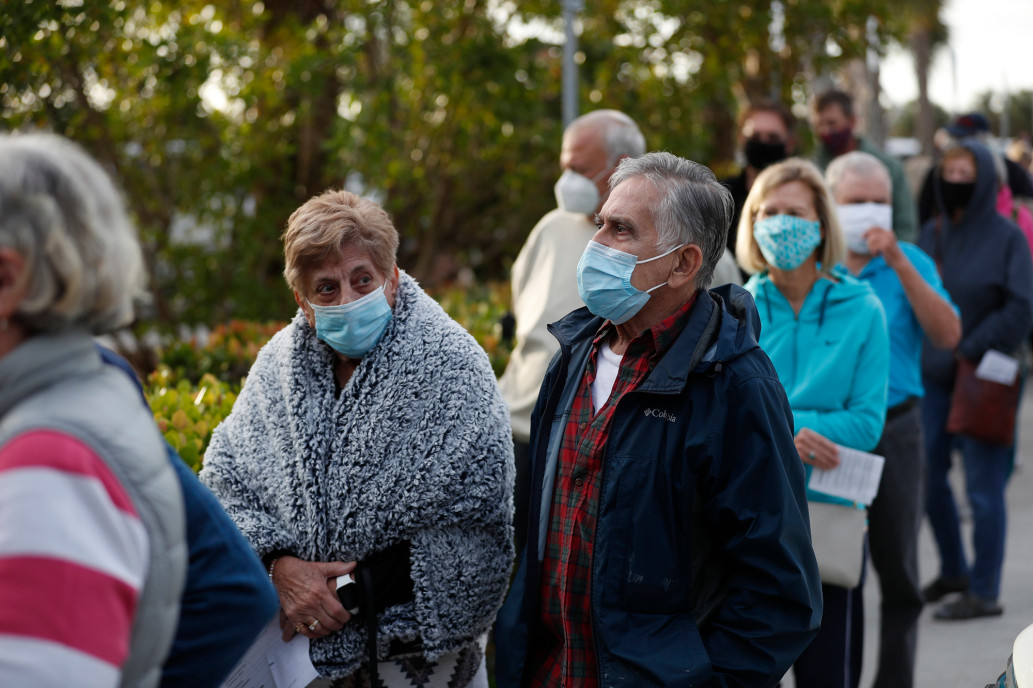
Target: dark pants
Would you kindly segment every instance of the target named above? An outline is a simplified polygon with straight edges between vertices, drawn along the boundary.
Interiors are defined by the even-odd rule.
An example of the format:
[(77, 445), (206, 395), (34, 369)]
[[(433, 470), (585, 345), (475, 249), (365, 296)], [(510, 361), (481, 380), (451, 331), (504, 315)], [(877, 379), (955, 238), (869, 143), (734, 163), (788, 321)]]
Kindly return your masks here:
[[(1005, 552), (1006, 520), (1005, 490), (1013, 461), (1013, 448), (990, 444), (965, 435), (953, 435), (946, 432), (946, 422), (949, 412), (951, 391), (926, 382), (926, 398), (923, 403), (923, 422), (926, 444), (928, 470), (926, 507), (940, 557), (940, 576), (946, 578), (970, 577), (969, 589), (972, 594), (991, 600), (998, 599)], [(952, 461), (951, 453), (955, 445), (961, 451), (967, 497), (972, 511), (974, 561), (970, 569), (963, 544), (957, 506), (948, 477)]]
[(823, 612), (819, 633), (793, 666), (796, 688), (858, 688), (862, 667), (864, 631), (863, 576), (861, 585), (852, 589), (822, 584)]
[(514, 457), (516, 473), (514, 484), (514, 514), (515, 550), (519, 558), (527, 540), (528, 526), (528, 512), (530, 501), (530, 482), (531, 478), (530, 457), (530, 444), (514, 438)]
[(891, 412), (879, 444), (873, 452), (886, 458), (878, 493), (869, 510), (869, 547), (873, 566), (877, 572), (881, 593), (879, 662), (873, 688), (912, 688), (919, 619), (923, 605), (918, 566), (918, 542), (924, 507), (925, 452), (922, 431), (920, 406), (916, 405), (896, 416)]

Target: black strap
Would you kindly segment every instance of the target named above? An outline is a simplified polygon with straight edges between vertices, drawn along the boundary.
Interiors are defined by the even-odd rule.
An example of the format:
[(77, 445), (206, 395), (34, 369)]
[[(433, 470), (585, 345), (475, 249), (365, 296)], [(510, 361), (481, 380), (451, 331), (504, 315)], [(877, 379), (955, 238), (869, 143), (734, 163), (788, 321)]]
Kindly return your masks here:
[(373, 576), (368, 566), (359, 566), (356, 570), (358, 577), (357, 582), (362, 590), (362, 597), (364, 605), (364, 609), (369, 611), (365, 614), (365, 624), (367, 632), (367, 651), (369, 658), (369, 675), (371, 688), (379, 688), (379, 682), (377, 664), (377, 618), (373, 587)]
[(904, 401), (894, 406), (887, 409), (886, 418), (887, 423), (891, 421), (918, 406), (919, 400), (917, 397), (909, 397)]

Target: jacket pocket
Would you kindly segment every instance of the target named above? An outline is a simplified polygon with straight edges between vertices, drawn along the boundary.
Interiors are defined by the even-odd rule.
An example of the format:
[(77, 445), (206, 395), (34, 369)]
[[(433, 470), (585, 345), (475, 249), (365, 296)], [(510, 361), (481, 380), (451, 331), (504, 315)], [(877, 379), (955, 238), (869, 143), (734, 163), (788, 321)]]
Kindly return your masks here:
[(605, 651), (600, 653), (601, 680), (599, 685), (625, 688), (699, 688), (712, 685), (713, 667), (695, 622), (688, 614), (671, 614), (667, 615), (627, 613), (611, 628), (603, 627)]
[(612, 513), (615, 526), (608, 537), (616, 541), (608, 558), (609, 575), (615, 577), (619, 606), (625, 610), (648, 614), (669, 614), (690, 610), (691, 555), (687, 516), (688, 505), (681, 485), (681, 476), (672, 475), (667, 464), (655, 456), (625, 456), (615, 461), (621, 472), (616, 482)]

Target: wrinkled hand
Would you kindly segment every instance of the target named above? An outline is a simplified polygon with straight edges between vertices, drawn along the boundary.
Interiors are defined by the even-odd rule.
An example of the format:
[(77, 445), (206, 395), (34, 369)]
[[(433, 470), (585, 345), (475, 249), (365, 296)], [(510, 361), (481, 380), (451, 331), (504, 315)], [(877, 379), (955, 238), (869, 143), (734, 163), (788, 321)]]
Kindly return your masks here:
[(795, 435), (795, 444), (802, 460), (812, 465), (816, 468), (824, 470), (830, 470), (839, 466), (840, 460), (837, 447), (832, 441), (820, 434), (808, 428), (803, 428)]
[[(352, 617), (343, 607), (336, 596), (334, 578), (350, 573), (355, 569), (355, 562), (308, 562), (292, 556), (285, 556), (277, 559), (274, 569), (273, 583), (278, 593), (281, 605), (280, 624), (284, 641), (289, 641), (297, 632), (309, 638), (319, 638), (340, 630)], [(318, 620), (314, 630), (308, 627)]]
[(898, 265), (900, 260), (906, 259), (898, 244), (896, 237), (892, 231), (879, 227), (873, 227), (864, 234), (871, 256), (882, 255), (887, 264), (893, 269)]

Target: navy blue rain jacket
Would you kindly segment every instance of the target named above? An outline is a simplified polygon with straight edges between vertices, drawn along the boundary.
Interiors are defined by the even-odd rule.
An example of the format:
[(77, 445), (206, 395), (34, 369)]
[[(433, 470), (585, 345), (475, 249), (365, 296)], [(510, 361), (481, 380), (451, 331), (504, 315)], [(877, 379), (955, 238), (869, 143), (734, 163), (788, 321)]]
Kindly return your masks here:
[[(775, 370), (758, 344), (759, 324), (752, 297), (738, 286), (730, 285), (700, 294), (684, 329), (640, 387), (622, 398), (612, 418), (602, 476), (590, 585), (594, 645), (601, 686), (774, 686), (818, 631), (822, 605), (819, 575), (810, 540), (803, 467), (794, 444), (791, 410)], [(532, 420), (532, 486), (527, 545), (512, 587), (496, 622), (496, 681), (499, 688), (526, 686), (536, 667), (528, 666), (529, 639), (540, 635), (540, 571), (560, 441), (595, 335), (603, 322), (582, 308), (549, 327), (562, 346), (548, 370)]]
[[(941, 212), (923, 226), (918, 246), (935, 259), (945, 288), (960, 311), (962, 335), (957, 352), (977, 365), (989, 348), (1014, 356), (1029, 335), (1033, 320), (1033, 268), (1028, 244), (1020, 228), (997, 212), (997, 177), (991, 151), (975, 141), (967, 140), (960, 144), (972, 152), (977, 164), (977, 180), (973, 195), (957, 223), (953, 222), (944, 205), (940, 183), (934, 182), (935, 198)], [(935, 348), (926, 340), (922, 355), (923, 374), (926, 384), (932, 383), (948, 390), (953, 386), (956, 368), (955, 351)]]

